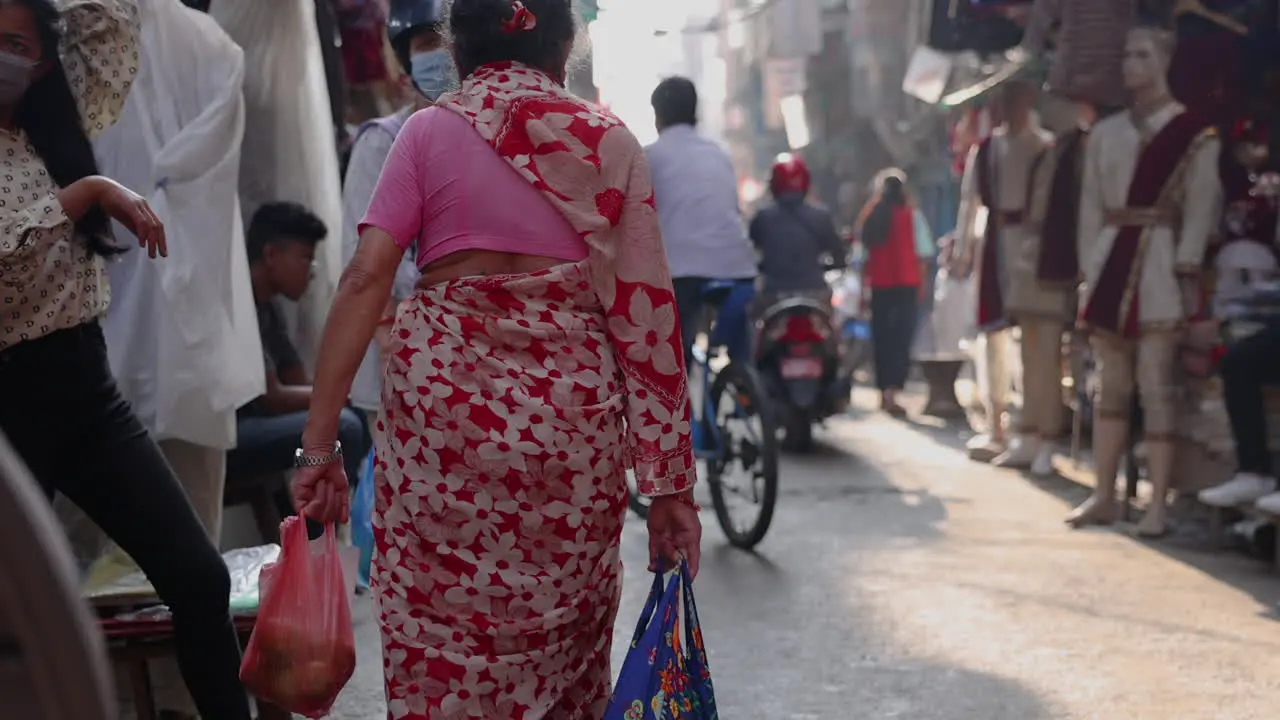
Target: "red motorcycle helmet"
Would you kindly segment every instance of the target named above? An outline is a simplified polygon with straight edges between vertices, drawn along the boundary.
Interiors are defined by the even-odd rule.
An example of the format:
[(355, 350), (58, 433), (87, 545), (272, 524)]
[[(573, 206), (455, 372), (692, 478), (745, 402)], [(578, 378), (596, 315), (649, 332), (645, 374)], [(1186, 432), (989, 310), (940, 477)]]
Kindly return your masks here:
[(794, 193), (807, 194), (810, 188), (811, 177), (808, 169), (802, 158), (797, 155), (786, 153), (778, 156), (772, 166), (769, 185), (771, 193), (775, 196)]

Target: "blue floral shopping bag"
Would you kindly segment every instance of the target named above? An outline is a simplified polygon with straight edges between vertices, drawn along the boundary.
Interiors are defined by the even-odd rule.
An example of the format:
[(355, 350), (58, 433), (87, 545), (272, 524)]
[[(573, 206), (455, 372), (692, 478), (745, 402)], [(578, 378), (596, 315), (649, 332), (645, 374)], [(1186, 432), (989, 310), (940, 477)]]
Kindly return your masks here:
[(677, 571), (672, 573), (664, 588), (662, 573), (657, 573), (604, 720), (718, 720), (709, 668), (692, 590), (692, 584), (687, 565), (682, 561)]

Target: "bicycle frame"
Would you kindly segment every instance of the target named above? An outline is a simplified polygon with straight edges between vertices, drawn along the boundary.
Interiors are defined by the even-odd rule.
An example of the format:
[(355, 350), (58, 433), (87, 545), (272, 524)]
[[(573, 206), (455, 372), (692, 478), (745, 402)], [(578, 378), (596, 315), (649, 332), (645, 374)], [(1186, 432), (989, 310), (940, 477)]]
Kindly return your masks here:
[[(695, 343), (692, 349), (693, 360), (696, 367), (700, 369), (700, 381), (699, 386), (702, 409), (700, 413), (695, 413), (691, 421), (702, 429), (694, 431), (696, 440), (694, 450), (695, 458), (705, 460), (716, 459), (723, 455), (724, 444), (722, 434), (718, 425), (707, 418), (714, 418), (716, 409), (709, 394), (714, 380), (713, 372), (710, 366), (710, 355), (708, 351)], [(711, 437), (704, 437), (707, 432)]]
[[(711, 360), (724, 349), (719, 347), (709, 350), (695, 343), (691, 351), (694, 364), (702, 371), (699, 386), (701, 397), (701, 414), (695, 413), (690, 423), (703, 429), (694, 431), (704, 436), (695, 435), (694, 457), (701, 460), (718, 460), (724, 457), (726, 448), (724, 436), (720, 424), (716, 422), (717, 408), (710, 392), (717, 375), (711, 368)], [(760, 438), (756, 437), (755, 428), (749, 428), (748, 432), (752, 440), (759, 442)], [(735, 406), (735, 415), (742, 416), (744, 412), (740, 406)]]

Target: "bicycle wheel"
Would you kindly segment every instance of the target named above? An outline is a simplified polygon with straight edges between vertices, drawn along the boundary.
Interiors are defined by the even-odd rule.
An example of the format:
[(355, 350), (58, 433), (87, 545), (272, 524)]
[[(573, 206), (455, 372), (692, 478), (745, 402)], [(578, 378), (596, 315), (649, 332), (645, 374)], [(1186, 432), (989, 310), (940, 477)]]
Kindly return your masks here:
[(716, 408), (714, 422), (718, 436), (718, 454), (707, 461), (709, 485), (718, 522), (733, 546), (750, 550), (763, 540), (773, 519), (778, 493), (778, 454), (776, 421), (769, 405), (763, 383), (753, 367), (737, 363), (732, 363), (717, 374), (710, 391), (711, 407)]

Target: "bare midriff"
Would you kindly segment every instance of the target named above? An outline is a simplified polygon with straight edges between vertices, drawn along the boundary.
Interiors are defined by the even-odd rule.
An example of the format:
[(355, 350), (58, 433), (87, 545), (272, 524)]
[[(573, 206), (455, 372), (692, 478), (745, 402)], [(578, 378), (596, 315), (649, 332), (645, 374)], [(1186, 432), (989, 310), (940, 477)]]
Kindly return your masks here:
[(523, 274), (537, 272), (570, 262), (563, 259), (486, 250), (467, 250), (453, 253), (423, 268), (418, 285), (419, 289), (465, 278), (495, 275)]

